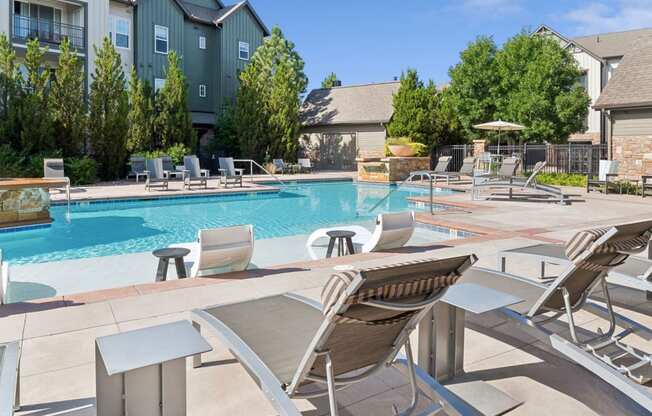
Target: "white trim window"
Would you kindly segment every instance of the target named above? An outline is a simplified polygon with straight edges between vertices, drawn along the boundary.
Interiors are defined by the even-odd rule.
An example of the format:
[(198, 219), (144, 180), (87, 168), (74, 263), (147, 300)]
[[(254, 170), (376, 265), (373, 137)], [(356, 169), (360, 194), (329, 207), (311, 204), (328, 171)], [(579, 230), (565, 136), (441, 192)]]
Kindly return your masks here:
[(165, 83), (165, 79), (163, 78), (154, 78), (154, 92), (156, 93), (164, 87)]
[(124, 18), (116, 16), (109, 16), (109, 37), (112, 42), (116, 48), (125, 49), (130, 49), (130, 21)]
[(168, 27), (163, 26), (155, 25), (154, 30), (154, 47), (155, 53), (164, 54), (168, 54), (169, 48), (169, 31)]
[(239, 41), (238, 44), (238, 56), (240, 60), (243, 60), (248, 61), (250, 57), (250, 50), (249, 43), (247, 42)]
[(207, 86), (204, 84), (200, 84), (199, 87), (199, 97), (204, 98), (207, 96)]
[(199, 49), (205, 50), (206, 48), (207, 50), (206, 41), (206, 37), (204, 36), (199, 36)]

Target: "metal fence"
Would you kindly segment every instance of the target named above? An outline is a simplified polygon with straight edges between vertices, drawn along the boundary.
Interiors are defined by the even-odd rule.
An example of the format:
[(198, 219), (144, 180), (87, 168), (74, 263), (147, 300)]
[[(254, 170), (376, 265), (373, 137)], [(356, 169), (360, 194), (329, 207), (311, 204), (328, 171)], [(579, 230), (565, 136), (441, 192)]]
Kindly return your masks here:
[[(545, 172), (555, 173), (598, 174), (599, 160), (608, 158), (608, 150), (607, 145), (571, 144), (535, 144), (488, 146), (486, 150), (492, 154), (499, 154), (503, 156), (517, 156), (521, 158), (523, 170), (528, 171), (532, 169), (537, 162), (546, 161)], [(462, 164), (463, 158), (474, 154), (474, 145), (452, 145), (436, 148), (432, 155), (433, 163), (439, 156), (453, 156), (450, 169), (457, 170)]]

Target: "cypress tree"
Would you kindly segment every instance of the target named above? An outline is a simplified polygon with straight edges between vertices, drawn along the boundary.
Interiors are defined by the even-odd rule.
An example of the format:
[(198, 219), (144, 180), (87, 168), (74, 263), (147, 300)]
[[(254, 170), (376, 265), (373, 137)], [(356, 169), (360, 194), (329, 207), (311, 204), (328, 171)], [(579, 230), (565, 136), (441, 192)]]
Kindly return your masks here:
[(153, 137), (154, 133), (153, 128), (153, 105), (151, 93), (143, 81), (138, 78), (135, 67), (132, 66), (129, 83), (129, 100), (130, 106), (128, 118), (129, 122), (129, 130), (127, 140), (127, 148), (128, 152), (149, 151), (153, 149)]
[(115, 49), (109, 39), (105, 37), (102, 44), (101, 48), (94, 47), (96, 55), (95, 68), (90, 89), (90, 132), (91, 150), (100, 166), (99, 171), (101, 179), (110, 180), (120, 177), (124, 172), (127, 154), (126, 149), (126, 139), (129, 128), (128, 121), (128, 97), (125, 87), (125, 77), (122, 70), (120, 56)]
[(22, 104), (21, 98), (22, 79), (16, 61), (16, 54), (7, 37), (6, 34), (0, 34), (0, 145), (8, 144), (16, 148), (20, 145), (20, 127), (19, 110)]

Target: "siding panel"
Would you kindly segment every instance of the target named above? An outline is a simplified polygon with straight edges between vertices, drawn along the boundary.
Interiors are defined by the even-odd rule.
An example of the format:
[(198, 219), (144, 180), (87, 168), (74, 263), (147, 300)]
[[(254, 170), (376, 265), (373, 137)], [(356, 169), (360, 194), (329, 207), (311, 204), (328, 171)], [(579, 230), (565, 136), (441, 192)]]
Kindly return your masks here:
[[(188, 88), (188, 95), (189, 105), (192, 111), (201, 112), (214, 112), (216, 107), (217, 88), (216, 87), (218, 70), (219, 46), (217, 42), (217, 28), (192, 22), (186, 20), (184, 39), (185, 44), (184, 49), (184, 71), (187, 78)], [(207, 93), (205, 99), (199, 96), (199, 84), (203, 84), (207, 86)], [(200, 35), (206, 37), (206, 49), (199, 49), (199, 39)]]
[[(593, 105), (600, 95), (602, 88), (601, 63), (591, 56), (584, 52), (576, 52), (573, 55), (579, 66), (586, 71), (588, 79), (588, 88), (587, 92), (591, 100), (590, 105), (591, 107)], [(601, 130), (601, 116), (600, 111), (589, 108), (588, 125), (587, 133), (599, 133)]]
[(612, 111), (613, 125), (613, 137), (624, 136), (645, 136), (652, 135), (652, 109), (646, 109), (642, 110), (618, 111)]

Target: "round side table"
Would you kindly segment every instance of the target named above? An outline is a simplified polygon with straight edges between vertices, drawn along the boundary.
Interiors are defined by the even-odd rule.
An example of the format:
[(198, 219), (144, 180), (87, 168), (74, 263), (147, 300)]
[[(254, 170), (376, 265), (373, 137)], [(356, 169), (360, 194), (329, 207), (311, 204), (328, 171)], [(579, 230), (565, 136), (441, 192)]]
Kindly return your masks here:
[(349, 255), (355, 254), (352, 239), (356, 234), (355, 232), (342, 230), (333, 230), (326, 233), (329, 238), (329, 242), (327, 251), (326, 258), (332, 257), (334, 246), (337, 241), (338, 249), (337, 256), (343, 256), (347, 254), (347, 250)]
[(190, 253), (190, 250), (186, 248), (177, 248), (173, 247), (171, 248), (164, 248), (155, 250), (151, 253), (159, 259), (155, 281), (165, 281), (167, 277), (168, 266), (170, 259), (174, 259), (177, 273), (179, 280), (187, 277), (186, 271), (183, 258)]

